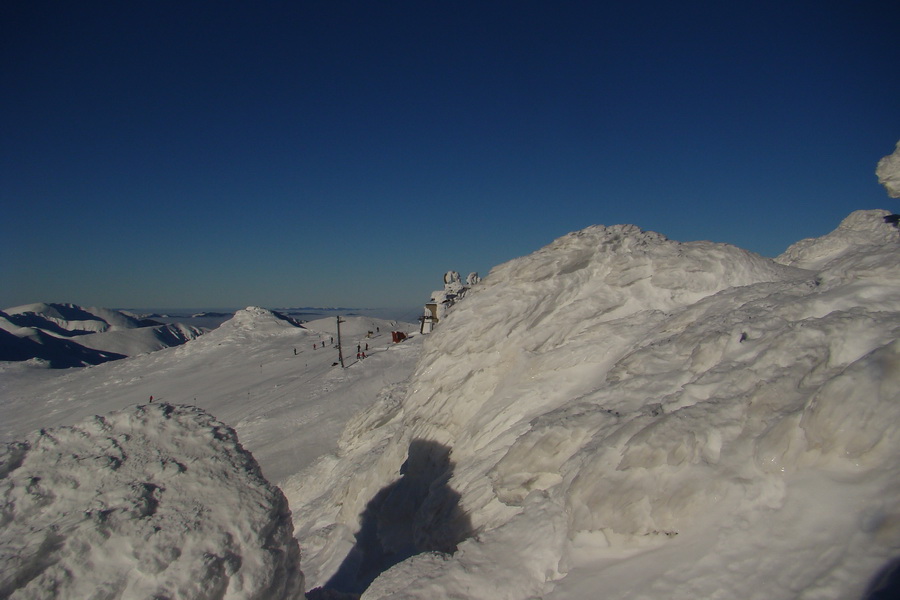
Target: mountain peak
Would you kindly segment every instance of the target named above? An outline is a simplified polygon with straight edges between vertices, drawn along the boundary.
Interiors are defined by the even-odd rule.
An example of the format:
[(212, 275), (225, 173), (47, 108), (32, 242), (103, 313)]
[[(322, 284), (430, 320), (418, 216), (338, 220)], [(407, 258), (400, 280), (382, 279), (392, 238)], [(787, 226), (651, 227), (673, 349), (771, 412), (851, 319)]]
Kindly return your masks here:
[(249, 306), (243, 309), (236, 311), (233, 317), (222, 324), (219, 328), (225, 328), (271, 332), (272, 330), (302, 328), (299, 322), (292, 318), (272, 310), (256, 306)]

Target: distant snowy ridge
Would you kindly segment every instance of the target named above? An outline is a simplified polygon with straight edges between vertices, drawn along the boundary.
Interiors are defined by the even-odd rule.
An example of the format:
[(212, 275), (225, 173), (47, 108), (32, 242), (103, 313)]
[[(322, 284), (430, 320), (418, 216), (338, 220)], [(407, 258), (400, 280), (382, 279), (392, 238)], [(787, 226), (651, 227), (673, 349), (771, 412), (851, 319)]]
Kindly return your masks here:
[[(341, 440), (341, 454), (283, 486), (295, 510), (307, 517), (298, 523), (298, 536), (313, 549), (303, 569), (315, 585), (340, 585), (349, 590), (380, 564), (382, 569), (363, 598), (648, 598), (765, 597), (771, 599), (858, 597), (900, 546), (900, 429), (900, 281), (898, 231), (883, 219), (887, 211), (854, 212), (832, 235), (800, 244), (775, 261), (724, 244), (675, 242), (633, 226), (593, 227), (563, 237), (535, 253), (496, 267), (436, 329), (408, 386), (387, 395), (349, 424)], [(322, 476), (333, 484), (307, 485)], [(419, 491), (398, 497), (398, 488)]]
[(0, 520), (0, 598), (216, 598), (224, 600), (292, 600), (302, 598), (303, 576), (299, 569), (299, 548), (292, 534), (291, 515), (282, 492), (263, 478), (253, 457), (240, 446), (234, 431), (198, 408), (157, 403), (86, 420), (76, 426), (37, 431), (23, 441), (0, 448), (0, 498), (4, 499)]
[(0, 311), (0, 360), (20, 361), (35, 358), (45, 361), (56, 368), (95, 364), (182, 344), (201, 335), (202, 329), (179, 324), (163, 324), (122, 311), (102, 308), (85, 308), (72, 304), (45, 304), (41, 303), (15, 307)]
[(4, 311), (11, 318), (31, 326), (68, 336), (102, 332), (118, 329), (128, 329), (160, 325), (160, 323), (144, 320), (127, 312), (95, 307), (85, 308), (70, 303), (62, 304), (39, 303), (9, 308)]

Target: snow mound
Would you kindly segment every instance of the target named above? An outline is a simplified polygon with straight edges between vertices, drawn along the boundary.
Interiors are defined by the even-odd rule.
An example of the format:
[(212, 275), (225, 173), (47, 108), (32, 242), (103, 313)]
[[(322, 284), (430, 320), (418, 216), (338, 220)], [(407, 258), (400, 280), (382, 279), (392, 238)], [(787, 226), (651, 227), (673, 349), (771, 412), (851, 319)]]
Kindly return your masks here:
[(292, 331), (298, 328), (302, 328), (301, 324), (292, 318), (271, 310), (259, 307), (251, 306), (236, 312), (232, 318), (221, 324), (217, 330), (221, 330), (225, 334), (236, 331), (253, 332), (265, 335), (287, 331)]
[(837, 229), (822, 237), (804, 239), (793, 244), (783, 253), (774, 260), (779, 263), (814, 270), (826, 270), (830, 263), (846, 262), (853, 255), (869, 255), (884, 250), (893, 255), (900, 245), (900, 234), (895, 226), (885, 219), (892, 214), (886, 210), (860, 210), (852, 213), (841, 222)]
[[(258, 342), (265, 339), (271, 340), (276, 338), (287, 337), (305, 336), (310, 333), (302, 324), (292, 318), (272, 310), (260, 307), (251, 306), (235, 312), (232, 318), (222, 323), (215, 329), (205, 334), (190, 344), (184, 346), (184, 351), (189, 352), (220, 345), (231, 346)], [(289, 343), (296, 343), (295, 339)]]
[(321, 549), (312, 567), (314, 582), (343, 585), (381, 566), (364, 599), (457, 597), (526, 598), (635, 598), (762, 597), (774, 599), (860, 597), (868, 580), (900, 548), (900, 432), (900, 279), (895, 275), (900, 247), (881, 227), (882, 213), (852, 214), (836, 233), (808, 243), (811, 258), (798, 264), (825, 263), (828, 271), (812, 272), (721, 244), (675, 242), (633, 226), (593, 227), (565, 236), (533, 254), (499, 266), (457, 306), (426, 341), (422, 358), (403, 398), (384, 397), (346, 427), (339, 461), (324, 460), (320, 470), (331, 474), (334, 487), (310, 497), (290, 486), (292, 506), (330, 525), (299, 532)]
[(303, 576), (299, 569), (299, 548), (292, 536), (292, 518), (283, 494), (264, 479), (254, 458), (239, 445), (235, 432), (196, 407), (161, 404), (142, 406), (85, 421), (76, 426), (42, 430), (4, 448), (0, 457), (0, 598), (152, 598), (288, 599), (302, 597)]
[(876, 174), (880, 184), (884, 186), (887, 191), (889, 196), (893, 198), (900, 198), (900, 142), (898, 142), (893, 153), (882, 158), (877, 165)]

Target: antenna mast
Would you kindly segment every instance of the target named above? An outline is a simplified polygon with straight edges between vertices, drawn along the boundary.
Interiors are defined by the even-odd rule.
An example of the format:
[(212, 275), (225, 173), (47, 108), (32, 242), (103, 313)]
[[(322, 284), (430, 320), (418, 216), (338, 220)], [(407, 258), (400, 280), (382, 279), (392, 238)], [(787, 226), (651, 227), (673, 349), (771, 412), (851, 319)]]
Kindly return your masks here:
[(337, 321), (337, 345), (339, 356), (339, 361), (342, 368), (345, 368), (342, 352), (341, 339), (340, 325), (343, 321), (339, 315), (336, 317)]

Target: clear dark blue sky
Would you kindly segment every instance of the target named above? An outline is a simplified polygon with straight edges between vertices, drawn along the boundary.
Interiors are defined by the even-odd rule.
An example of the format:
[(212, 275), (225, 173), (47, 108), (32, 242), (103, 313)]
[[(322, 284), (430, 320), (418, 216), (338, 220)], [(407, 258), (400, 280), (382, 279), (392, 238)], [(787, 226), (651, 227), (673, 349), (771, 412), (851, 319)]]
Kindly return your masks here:
[(874, 178), (875, 163), (900, 140), (900, 9), (886, 1), (604, 2), (323, 0), (316, 2), (145, 1), (63, 2), (12, 0), (0, 4), (2, 148), (0, 152), (0, 307), (41, 301), (124, 307), (344, 305), (377, 307), (417, 305), (442, 284), (443, 271), (481, 272), (591, 224), (632, 223), (682, 241), (705, 239), (727, 242), (773, 257), (799, 238), (824, 235), (856, 208), (897, 208)]

